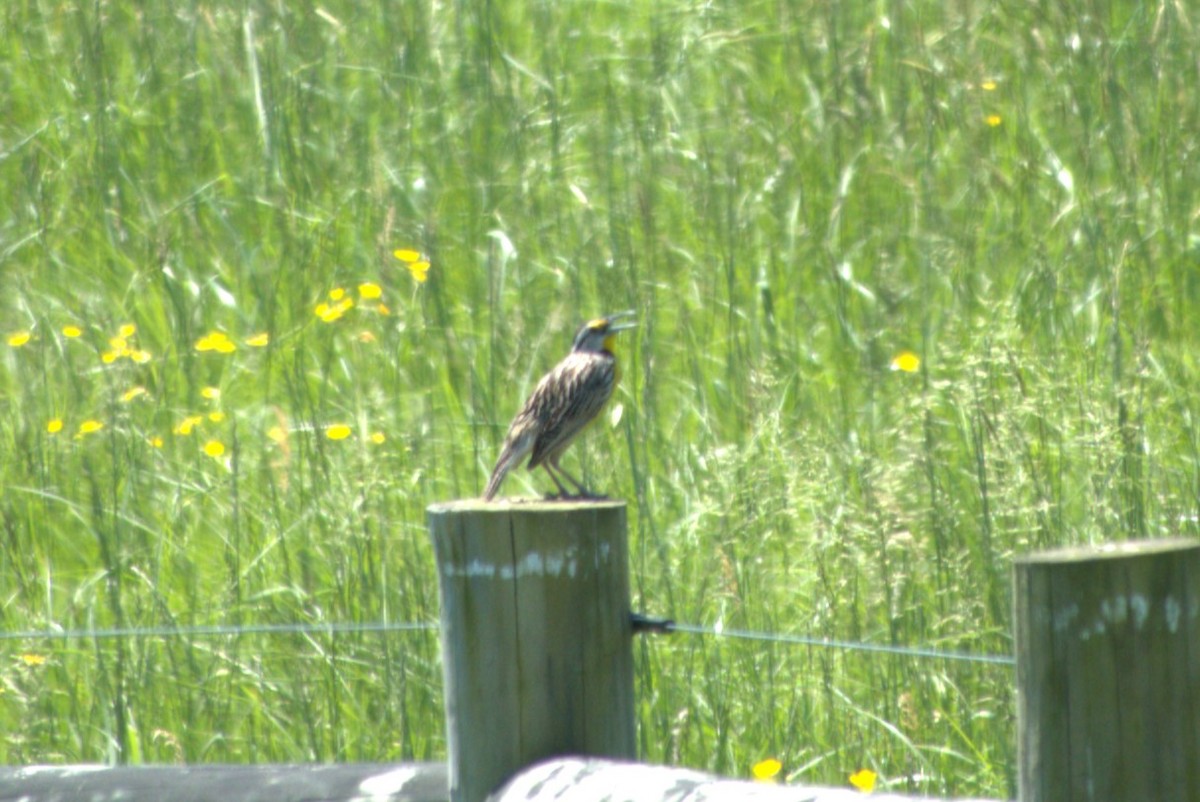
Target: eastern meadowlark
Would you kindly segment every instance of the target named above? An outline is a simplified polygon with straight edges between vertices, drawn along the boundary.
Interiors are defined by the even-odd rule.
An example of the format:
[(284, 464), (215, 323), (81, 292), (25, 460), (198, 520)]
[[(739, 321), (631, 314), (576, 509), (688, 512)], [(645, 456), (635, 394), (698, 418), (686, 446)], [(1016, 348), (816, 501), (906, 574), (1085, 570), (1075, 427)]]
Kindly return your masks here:
[(575, 486), (579, 498), (594, 497), (590, 491), (558, 465), (559, 458), (583, 428), (597, 416), (611, 396), (618, 377), (617, 359), (613, 351), (616, 333), (636, 326), (635, 322), (617, 322), (635, 313), (628, 311), (589, 321), (581, 327), (575, 337), (570, 353), (540, 380), (533, 393), (509, 426), (501, 452), (484, 493), (484, 500), (493, 500), (508, 472), (529, 454), (528, 468), (544, 467), (565, 499), (572, 496), (562, 482), (563, 477)]

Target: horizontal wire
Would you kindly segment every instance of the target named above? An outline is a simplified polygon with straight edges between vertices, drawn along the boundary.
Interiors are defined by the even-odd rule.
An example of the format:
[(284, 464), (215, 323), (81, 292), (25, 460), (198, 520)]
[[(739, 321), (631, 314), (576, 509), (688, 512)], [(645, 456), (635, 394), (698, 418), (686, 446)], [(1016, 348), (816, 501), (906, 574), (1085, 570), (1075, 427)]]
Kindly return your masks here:
[[(440, 628), (436, 622), (367, 622), (359, 623), (344, 622), (338, 623), (253, 624), (249, 625), (212, 625), (136, 628), (130, 627), (77, 630), (51, 630), (0, 632), (0, 641), (23, 640), (40, 640), (103, 639), (125, 637), (221, 637), (254, 634), (276, 635), (297, 634), (339, 634), (431, 631)], [(1013, 666), (1016, 658), (1006, 655), (992, 655), (928, 648), (865, 643), (817, 637), (715, 627), (671, 622), (664, 629), (668, 632), (815, 647), (933, 659)]]
[(396, 623), (376, 622), (354, 623), (337, 623), (252, 624), (248, 625), (209, 625), (170, 627), (128, 628), (105, 628), (81, 630), (50, 630), (15, 632), (0, 632), (0, 640), (49, 639), (96, 639), (126, 637), (210, 637), (249, 634), (350, 634), (358, 632), (388, 632), (434, 630), (439, 626), (432, 622), (402, 622)]
[(838, 640), (820, 637), (772, 633), (748, 630), (742, 630), (674, 623), (667, 630), (690, 634), (705, 635), (738, 639), (828, 648), (873, 653), (880, 653), (923, 658), (1013, 666), (1016, 658), (1008, 655), (991, 655), (949, 650), (942, 650), (925, 647), (911, 647)]

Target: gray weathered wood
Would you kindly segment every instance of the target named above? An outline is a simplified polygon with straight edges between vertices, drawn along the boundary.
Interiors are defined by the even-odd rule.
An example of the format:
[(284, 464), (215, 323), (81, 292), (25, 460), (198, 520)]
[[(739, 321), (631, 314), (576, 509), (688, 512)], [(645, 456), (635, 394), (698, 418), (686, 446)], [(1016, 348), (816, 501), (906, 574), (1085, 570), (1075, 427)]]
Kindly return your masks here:
[[(449, 796), (445, 764), (224, 765), (111, 767), (95, 765), (0, 767), (0, 800), (25, 800), (29, 802), (133, 802), (168, 799), (174, 802), (310, 802), (314, 800), (361, 802), (444, 802)], [(719, 777), (688, 769), (585, 758), (559, 758), (524, 769), (490, 797), (490, 802), (585, 800), (607, 799), (613, 802), (732, 802), (751, 799), (761, 802), (918, 802), (928, 799), (876, 792), (866, 796), (854, 789), (759, 784)]]
[[(489, 798), (489, 802), (560, 802), (564, 800), (605, 800), (609, 802), (730, 802), (865, 802), (932, 802), (931, 798), (894, 795), (876, 791), (867, 796), (852, 787), (840, 788), (767, 784), (723, 778), (688, 769), (581, 758), (553, 759), (531, 767), (513, 778)], [(936, 802), (956, 802), (943, 798)]]
[(1024, 802), (1200, 800), (1200, 542), (1173, 540), (1116, 544), (1097, 548), (1066, 549), (1019, 558), (1015, 565), (1015, 612), (1018, 702), (1019, 798)]
[(499, 502), (463, 501), (429, 507), (429, 526), (436, 553), (441, 594), (441, 629), (451, 798), (458, 802), (479, 802), (500, 783), (525, 766), (554, 755), (579, 754), (631, 758), (635, 755), (633, 687), (625, 508), (622, 502)]
[(444, 802), (448, 797), (446, 765), (435, 763), (410, 764), (246, 765), (147, 766), (119, 767), (96, 765), (0, 767), (0, 800), (21, 800), (25, 802), (146, 802), (164, 800), (175, 802), (310, 802), (314, 800), (371, 800), (375, 802)]

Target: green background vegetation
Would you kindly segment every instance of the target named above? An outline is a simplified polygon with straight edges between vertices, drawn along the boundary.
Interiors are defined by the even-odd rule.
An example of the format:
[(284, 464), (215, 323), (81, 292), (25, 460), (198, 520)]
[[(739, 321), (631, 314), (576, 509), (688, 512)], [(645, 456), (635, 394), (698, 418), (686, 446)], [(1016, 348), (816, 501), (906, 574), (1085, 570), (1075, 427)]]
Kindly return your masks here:
[[(436, 620), (436, 584), (423, 519), (426, 504), (480, 492), (510, 416), (588, 316), (634, 307), (642, 325), (624, 336), (620, 420), (608, 416), (565, 461), (630, 506), (635, 608), (687, 622), (993, 654), (1011, 653), (1010, 557), (1036, 547), (1197, 532), (1200, 497), (1198, 366), (1200, 115), (1194, 21), (1176, 3), (793, 2), (135, 3), (13, 1), (0, 9), (0, 320), (5, 336), (29, 332), (25, 345), (0, 344), (0, 630)], [(444, 746), (436, 632), (0, 640), (0, 761), (330, 761), (440, 759)], [(753, 762), (776, 755), (794, 782), (838, 784), (865, 765), (895, 788), (935, 794), (1012, 795), (1015, 749), (1012, 671), (1005, 667), (678, 635), (638, 646), (638, 704), (643, 757), (745, 776)], [(101, 360), (123, 323), (150, 360)], [(330, 323), (313, 312), (338, 287), (360, 303)], [(433, 263), (423, 285), (391, 253), (416, 247)], [(234, 353), (197, 352), (194, 344), (212, 330), (229, 334)], [(544, 492), (547, 478), (519, 472), (506, 493)], [(379, 284), (388, 316), (357, 296), (361, 282)], [(905, 349), (921, 357), (916, 373), (889, 369)], [(203, 416), (190, 434), (174, 433), (188, 415)], [(84, 419), (105, 427), (77, 437)]]

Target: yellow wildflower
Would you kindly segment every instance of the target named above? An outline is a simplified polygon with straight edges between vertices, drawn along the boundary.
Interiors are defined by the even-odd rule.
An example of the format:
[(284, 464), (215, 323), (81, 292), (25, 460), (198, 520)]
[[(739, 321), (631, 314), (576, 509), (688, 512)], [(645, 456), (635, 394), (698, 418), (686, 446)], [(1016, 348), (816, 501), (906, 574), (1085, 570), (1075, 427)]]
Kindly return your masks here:
[(202, 448), (204, 454), (215, 459), (224, 455), (226, 449), (223, 443), (214, 439), (206, 442)]
[(49, 420), (46, 425), (46, 431), (50, 434), (57, 434), (63, 429), (64, 423), (61, 418), (56, 417)]
[(103, 422), (93, 419), (88, 419), (81, 422), (76, 436), (80, 437), (97, 432), (104, 428)]
[(7, 339), (8, 345), (15, 348), (23, 346), (30, 342), (32, 336), (31, 332), (27, 331), (20, 331), (10, 334)]
[(127, 339), (131, 337), (136, 333), (137, 329), (136, 324), (128, 323), (120, 326), (118, 330), (118, 336)]
[(351, 428), (345, 424), (333, 424), (326, 428), (325, 433), (326, 437), (331, 440), (342, 440), (348, 438), (352, 433)]
[(82, 334), (82, 330), (79, 326), (73, 325), (67, 325), (62, 328), (62, 334), (68, 338), (79, 338)]
[(430, 264), (428, 261), (418, 261), (408, 265), (409, 272), (417, 283), (424, 283), (427, 281)]
[(773, 783), (778, 782), (778, 775), (782, 769), (782, 765), (780, 761), (774, 758), (767, 758), (755, 764), (752, 768), (752, 774), (756, 782)]
[(393, 252), (394, 257), (405, 263), (405, 265), (414, 279), (418, 283), (425, 283), (427, 279), (427, 275), (430, 268), (430, 262), (418, 251), (410, 249), (398, 249)]
[(341, 318), (347, 310), (354, 306), (354, 300), (348, 297), (341, 297), (333, 304), (322, 302), (317, 305), (314, 310), (315, 314), (324, 322), (328, 323), (333, 322)]
[(19, 655), (19, 659), (27, 666), (34, 667), (44, 665), (47, 661), (47, 656), (34, 653), (24, 653)]
[(891, 370), (912, 373), (918, 371), (920, 367), (920, 358), (914, 353), (908, 350), (899, 352), (892, 360), (890, 366)]
[(146, 387), (138, 385), (131, 388), (121, 395), (121, 401), (127, 403), (147, 393)]
[(850, 783), (856, 788), (865, 793), (869, 793), (874, 790), (877, 778), (877, 774), (871, 770), (863, 768), (848, 777)]
[(358, 292), (361, 299), (366, 300), (372, 300), (380, 298), (382, 294), (382, 290), (379, 285), (371, 282), (363, 282), (358, 287)]
[(236, 346), (224, 332), (218, 331), (213, 331), (201, 337), (195, 344), (196, 351), (205, 352), (214, 351), (218, 353), (228, 354), (236, 351)]
[(373, 432), (370, 436), (370, 440), (373, 444), (380, 445), (386, 442), (386, 436), (381, 432)]
[(224, 420), (226, 416), (224, 412), (220, 410), (216, 410), (208, 413), (208, 419), (214, 423), (218, 423)]
[(201, 389), (201, 395), (204, 399), (212, 401), (219, 400), (221, 393), (219, 388), (212, 386), (207, 386)]
[(204, 417), (197, 415), (192, 415), (185, 418), (173, 429), (173, 433), (178, 435), (185, 436), (190, 435), (195, 427), (203, 423)]
[(986, 124), (990, 127), (996, 127), (1002, 125), (1002, 118), (997, 114), (989, 114), (985, 119)]
[(246, 340), (246, 345), (253, 347), (266, 347), (269, 343), (269, 333), (263, 332), (252, 336)]

